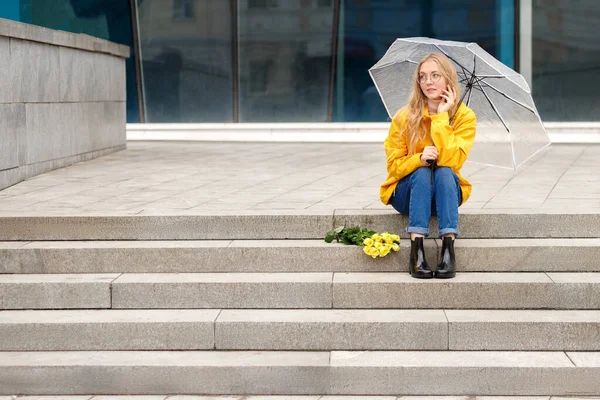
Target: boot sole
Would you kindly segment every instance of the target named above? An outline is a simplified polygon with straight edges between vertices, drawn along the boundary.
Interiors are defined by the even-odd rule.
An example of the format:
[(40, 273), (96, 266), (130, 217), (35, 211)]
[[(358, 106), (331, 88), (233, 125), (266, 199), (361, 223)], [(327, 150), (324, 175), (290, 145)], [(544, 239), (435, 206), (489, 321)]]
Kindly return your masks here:
[(435, 278), (440, 279), (451, 279), (455, 277), (457, 275), (455, 274), (451, 275), (434, 275)]

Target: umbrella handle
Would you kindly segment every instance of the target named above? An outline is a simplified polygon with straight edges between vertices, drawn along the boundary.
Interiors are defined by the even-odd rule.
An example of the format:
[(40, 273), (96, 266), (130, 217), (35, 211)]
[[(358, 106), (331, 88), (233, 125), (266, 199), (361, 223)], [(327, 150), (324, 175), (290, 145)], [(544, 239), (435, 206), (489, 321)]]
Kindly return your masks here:
[(434, 182), (434, 171), (437, 166), (437, 162), (436, 164), (435, 160), (427, 160), (427, 162), (430, 166), (431, 170), (430, 183), (433, 184)]

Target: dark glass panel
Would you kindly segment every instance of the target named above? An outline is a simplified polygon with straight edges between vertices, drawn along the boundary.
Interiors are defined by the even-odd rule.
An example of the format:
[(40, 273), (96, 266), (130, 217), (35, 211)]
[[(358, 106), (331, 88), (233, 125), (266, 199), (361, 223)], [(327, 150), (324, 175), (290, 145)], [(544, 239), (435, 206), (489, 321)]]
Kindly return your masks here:
[(147, 122), (233, 122), (233, 70), (232, 59), (231, 0), (138, 0), (138, 12)]
[(567, 1), (563, 0), (533, 1), (532, 54), (532, 89), (537, 108), (544, 121), (596, 121), (600, 112), (600, 104), (597, 100), (600, 89), (598, 78), (600, 71), (600, 45), (597, 28), (600, 21), (600, 9), (596, 0)]
[(328, 120), (329, 95), (331, 82), (332, 38), (334, 10), (332, 1), (302, 0), (239, 0), (239, 76), (240, 88), (239, 92), (240, 122), (324, 122)]

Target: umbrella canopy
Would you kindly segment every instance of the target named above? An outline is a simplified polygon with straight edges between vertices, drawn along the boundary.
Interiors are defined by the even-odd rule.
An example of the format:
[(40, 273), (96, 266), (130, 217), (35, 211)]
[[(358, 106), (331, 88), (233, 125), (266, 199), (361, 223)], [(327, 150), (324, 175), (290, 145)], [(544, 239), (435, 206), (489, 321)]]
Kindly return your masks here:
[(549, 144), (550, 140), (546, 132), (533, 101), (530, 88), (522, 76), (497, 60), (475, 43), (444, 41), (427, 38), (402, 38), (395, 41), (381, 59), (369, 71), (390, 117), (408, 103), (410, 93), (414, 85), (413, 81), (417, 65), (424, 56), (433, 52), (438, 52), (447, 56), (452, 62), (458, 74), (458, 80), (461, 86), (461, 101), (475, 111), (477, 119), (477, 131), (475, 141), (469, 155), (469, 160), (491, 165), (515, 169)]

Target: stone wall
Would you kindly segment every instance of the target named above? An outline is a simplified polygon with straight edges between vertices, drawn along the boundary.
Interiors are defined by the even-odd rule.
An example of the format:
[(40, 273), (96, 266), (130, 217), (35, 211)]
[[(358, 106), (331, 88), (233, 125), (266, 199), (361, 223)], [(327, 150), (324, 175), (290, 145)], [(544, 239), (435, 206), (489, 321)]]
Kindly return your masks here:
[(125, 60), (129, 55), (129, 47), (81, 34), (74, 34), (7, 20), (0, 18), (0, 190), (30, 177), (77, 162), (91, 159), (126, 147), (126, 83)]

